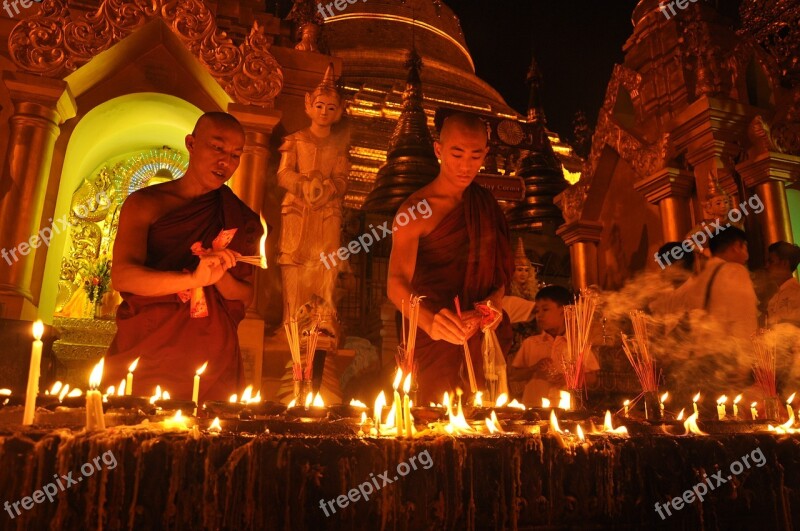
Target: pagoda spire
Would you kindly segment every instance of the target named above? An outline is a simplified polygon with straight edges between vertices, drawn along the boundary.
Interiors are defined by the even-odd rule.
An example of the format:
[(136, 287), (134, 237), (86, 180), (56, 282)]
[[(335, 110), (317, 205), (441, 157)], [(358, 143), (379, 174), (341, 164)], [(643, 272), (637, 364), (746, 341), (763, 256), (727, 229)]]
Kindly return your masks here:
[(526, 79), (526, 84), (529, 88), (528, 121), (533, 122), (539, 122), (543, 125), (546, 125), (546, 120), (541, 101), (542, 76), (534, 56), (532, 56), (530, 65)]
[(364, 203), (363, 210), (371, 212), (394, 214), (405, 199), (418, 189), (432, 181), (438, 173), (439, 167), (433, 148), (433, 142), (428, 125), (428, 120), (423, 105), (423, 93), (420, 73), (422, 61), (416, 50), (412, 49), (405, 65), (408, 69), (406, 87), (403, 94), (401, 113), (391, 138), (385, 165), (379, 170), (374, 187)]

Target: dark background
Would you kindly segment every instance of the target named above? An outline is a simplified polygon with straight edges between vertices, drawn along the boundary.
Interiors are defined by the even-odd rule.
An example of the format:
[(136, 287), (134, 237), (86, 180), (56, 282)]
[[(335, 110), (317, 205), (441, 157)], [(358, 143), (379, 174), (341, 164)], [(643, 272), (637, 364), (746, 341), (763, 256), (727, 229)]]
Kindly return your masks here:
[[(577, 110), (585, 111), (590, 126), (594, 126), (614, 64), (623, 62), (622, 46), (632, 33), (631, 15), (638, 0), (445, 0), (460, 19), (479, 76), (499, 91), (511, 106), (523, 114), (527, 111), (528, 95), (525, 80), (533, 53), (543, 76), (542, 100), (549, 128), (568, 140), (572, 135), (572, 120)], [(713, 0), (719, 10), (731, 18), (736, 16), (740, 0)]]

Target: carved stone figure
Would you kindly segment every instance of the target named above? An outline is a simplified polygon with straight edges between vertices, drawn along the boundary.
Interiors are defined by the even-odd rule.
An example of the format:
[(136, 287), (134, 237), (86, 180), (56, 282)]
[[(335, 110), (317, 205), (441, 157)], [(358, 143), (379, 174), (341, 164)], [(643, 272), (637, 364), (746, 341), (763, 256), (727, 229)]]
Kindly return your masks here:
[(296, 310), (316, 296), (320, 298), (334, 311), (333, 292), (340, 258), (335, 254), (339, 248), (342, 220), (342, 206), (350, 168), (348, 157), (349, 138), (347, 132), (332, 128), (342, 117), (343, 101), (334, 84), (333, 64), (328, 67), (322, 82), (313, 93), (306, 94), (306, 112), (312, 122), (310, 126), (286, 137), (281, 149), (281, 159), (278, 175), (278, 184), (287, 191), (282, 203), (282, 225), (279, 247), (278, 263), (281, 267), (283, 286), (285, 320), (295, 315)]

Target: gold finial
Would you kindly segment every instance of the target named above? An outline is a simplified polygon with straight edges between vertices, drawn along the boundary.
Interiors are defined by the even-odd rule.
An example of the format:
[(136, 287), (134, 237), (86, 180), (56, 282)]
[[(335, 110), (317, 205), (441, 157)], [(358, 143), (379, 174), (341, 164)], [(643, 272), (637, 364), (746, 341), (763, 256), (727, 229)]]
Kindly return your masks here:
[(711, 170), (713, 171), (709, 171), (708, 178), (708, 187), (706, 196), (706, 200), (716, 197), (725, 196), (729, 195), (721, 188), (715, 171)]

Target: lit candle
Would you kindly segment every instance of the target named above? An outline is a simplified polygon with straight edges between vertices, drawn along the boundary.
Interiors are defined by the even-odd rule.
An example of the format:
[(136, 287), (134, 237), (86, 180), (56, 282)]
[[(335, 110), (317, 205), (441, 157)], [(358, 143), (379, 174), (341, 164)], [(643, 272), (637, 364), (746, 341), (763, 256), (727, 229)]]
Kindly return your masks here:
[(796, 393), (793, 393), (787, 400), (786, 404), (787, 410), (789, 416), (789, 420), (793, 422), (795, 417), (793, 409), (791, 405), (791, 404), (795, 397)]
[(43, 324), (41, 320), (37, 320), (33, 325), (33, 332), (34, 340), (32, 346), (30, 364), (23, 417), (23, 425), (29, 425), (33, 424), (36, 405), (36, 398), (38, 394), (38, 389), (40, 373), (40, 368), (43, 344), (41, 340), (44, 329)]
[(127, 375), (125, 390), (125, 395), (130, 396), (132, 395), (133, 383), (133, 374), (138, 364), (139, 358), (137, 358), (129, 367)]
[(410, 438), (413, 437), (413, 425), (411, 420), (410, 407), (410, 399), (408, 393), (410, 392), (411, 382), (411, 374), (408, 374), (405, 379), (403, 386), (404, 395), (403, 400), (403, 421), (406, 432), (406, 437)]
[(393, 406), (397, 436), (401, 438), (404, 434), (403, 425), (404, 415), (403, 404), (401, 401), (398, 389), (402, 382), (403, 375), (402, 370), (398, 368), (393, 384), (394, 393), (393, 394)]
[(624, 408), (624, 416), (627, 418), (629, 415), (629, 410), (630, 400), (628, 400), (626, 399), (623, 404)]
[(669, 396), (668, 392), (666, 392), (661, 396), (660, 401), (660, 412), (663, 419), (664, 413), (664, 408), (665, 410), (664, 403)]
[(194, 379), (193, 385), (192, 400), (196, 406), (194, 410), (194, 415), (196, 416), (198, 411), (199, 401), (199, 396), (200, 376), (205, 370), (207, 366), (208, 362), (206, 361), (196, 372)]
[(98, 388), (102, 380), (102, 376), (104, 363), (104, 357), (94, 368), (91, 373), (89, 380), (89, 389), (86, 393), (86, 427), (87, 431), (104, 430), (105, 426), (102, 405), (102, 397)]
[(742, 395), (741, 394), (736, 396), (733, 403), (733, 416), (734, 418), (738, 418), (738, 404), (741, 400), (742, 399)]
[(381, 426), (382, 410), (386, 403), (385, 395), (382, 390), (376, 399), (374, 407), (374, 422), (377, 436), (381, 436)]
[(359, 430), (357, 435), (362, 438), (365, 434), (363, 430), (367, 421), (367, 417), (366, 412), (362, 412), (361, 421), (359, 426)]
[(726, 409), (725, 404), (727, 401), (727, 396), (722, 394), (717, 401), (717, 405), (718, 417), (720, 421), (725, 419), (726, 415)]
[(693, 408), (694, 414), (699, 416), (697, 402), (699, 401), (700, 397), (701, 396), (699, 392), (693, 397)]
[(757, 420), (758, 416), (757, 406), (757, 402), (753, 402), (751, 405), (751, 410), (752, 420)]

